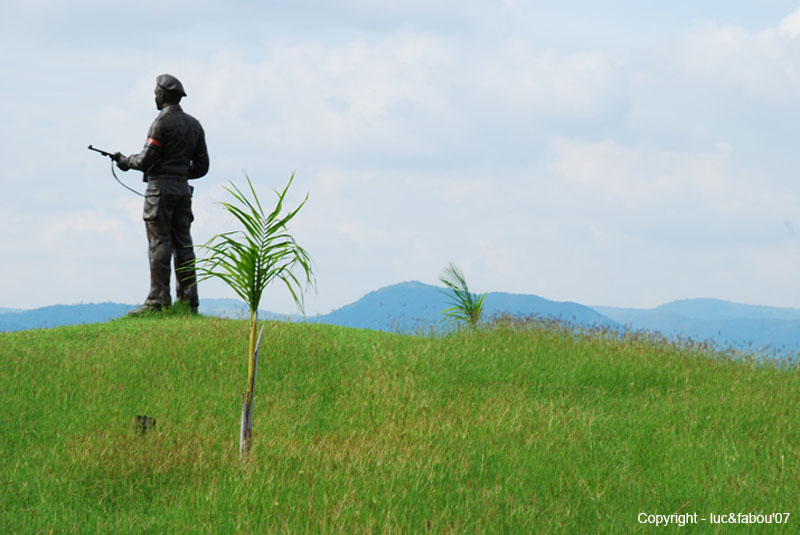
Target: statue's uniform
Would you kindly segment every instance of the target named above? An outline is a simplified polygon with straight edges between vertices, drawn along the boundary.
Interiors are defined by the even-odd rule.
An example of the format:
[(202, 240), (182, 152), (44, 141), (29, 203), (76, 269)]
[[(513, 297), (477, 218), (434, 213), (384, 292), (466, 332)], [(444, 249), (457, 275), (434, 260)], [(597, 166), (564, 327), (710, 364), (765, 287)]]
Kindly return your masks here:
[(176, 272), (176, 287), (177, 299), (188, 304), (196, 311), (198, 304), (198, 297), (194, 270), (182, 271), (177, 270), (195, 258), (190, 228), (193, 217), (191, 209), (192, 187), (188, 185), (188, 179), (200, 178), (208, 172), (209, 161), (203, 128), (195, 118), (184, 112), (178, 104), (168, 104), (162, 110), (149, 129), (144, 147), (139, 154), (121, 157), (118, 163), (121, 169), (130, 168), (144, 171), (143, 181), (147, 182), (143, 214), (148, 238), (151, 287), (144, 306), (158, 309), (170, 306), (170, 260), (173, 253)]

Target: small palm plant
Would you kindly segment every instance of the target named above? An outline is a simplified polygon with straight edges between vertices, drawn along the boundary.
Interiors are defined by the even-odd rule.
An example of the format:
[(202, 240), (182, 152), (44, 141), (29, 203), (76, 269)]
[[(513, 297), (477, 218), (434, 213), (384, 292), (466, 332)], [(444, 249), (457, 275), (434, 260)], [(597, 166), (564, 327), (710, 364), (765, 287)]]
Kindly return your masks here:
[(251, 441), (252, 409), (253, 393), (257, 360), (256, 327), (258, 319), (258, 310), (263, 292), (270, 283), (276, 280), (282, 281), (290, 292), (299, 310), (303, 312), (302, 290), (300, 281), (295, 273), (299, 269), (301, 278), (309, 285), (313, 286), (311, 260), (306, 251), (288, 234), (286, 226), (304, 205), (308, 198), (308, 194), (298, 207), (281, 216), (284, 199), (294, 177), (293, 173), (283, 191), (274, 190), (278, 198), (277, 205), (269, 214), (265, 213), (249, 177), (245, 174), (252, 197), (252, 201), (232, 183), (226, 189), (238, 203), (221, 203), (241, 224), (245, 229), (216, 235), (199, 248), (209, 253), (207, 257), (197, 259), (192, 263), (197, 273), (197, 282), (217, 277), (229, 285), (248, 305), (250, 314), (250, 326), (247, 387), (243, 397), (242, 430), (240, 441), (240, 452), (243, 457), (249, 454)]
[(452, 262), (445, 269), (443, 275), (438, 279), (449, 288), (450, 292), (445, 292), (452, 306), (441, 313), (445, 316), (443, 320), (455, 321), (460, 320), (469, 324), (472, 330), (476, 329), (482, 313), (485, 298), (485, 294), (474, 294), (469, 291), (466, 280), (461, 270)]

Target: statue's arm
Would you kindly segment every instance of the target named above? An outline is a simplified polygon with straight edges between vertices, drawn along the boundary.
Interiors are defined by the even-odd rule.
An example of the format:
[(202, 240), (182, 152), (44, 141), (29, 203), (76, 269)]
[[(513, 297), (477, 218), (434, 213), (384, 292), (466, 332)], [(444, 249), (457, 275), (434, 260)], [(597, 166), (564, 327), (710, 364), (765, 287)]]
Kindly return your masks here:
[(195, 152), (192, 158), (188, 172), (188, 178), (193, 179), (202, 177), (206, 175), (209, 169), (209, 158), (203, 130), (201, 128), (199, 138)]
[(118, 162), (118, 166), (125, 171), (129, 168), (145, 171), (156, 161), (160, 153), (162, 144), (157, 126), (155, 123), (150, 127), (143, 149), (140, 153), (127, 156), (122, 156)]

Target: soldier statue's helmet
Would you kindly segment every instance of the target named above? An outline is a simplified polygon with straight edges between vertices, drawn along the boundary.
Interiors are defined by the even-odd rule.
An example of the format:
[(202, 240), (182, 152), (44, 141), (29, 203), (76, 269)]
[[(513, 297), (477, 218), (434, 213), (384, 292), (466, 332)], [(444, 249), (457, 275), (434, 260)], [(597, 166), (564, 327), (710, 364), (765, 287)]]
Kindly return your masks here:
[(168, 92), (184, 97), (187, 96), (181, 83), (178, 79), (171, 75), (167, 74), (163, 74), (158, 76), (156, 80), (157, 86)]

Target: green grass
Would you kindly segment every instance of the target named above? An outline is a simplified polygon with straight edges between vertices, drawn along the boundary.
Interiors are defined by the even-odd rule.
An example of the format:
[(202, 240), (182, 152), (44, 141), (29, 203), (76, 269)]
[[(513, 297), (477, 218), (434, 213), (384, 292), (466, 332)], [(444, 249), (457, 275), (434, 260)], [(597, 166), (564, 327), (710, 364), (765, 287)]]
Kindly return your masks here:
[[(281, 533), (404, 534), (427, 533), (798, 533), (800, 473), (800, 376), (795, 368), (737, 362), (639, 336), (619, 341), (601, 333), (577, 335), (553, 327), (498, 325), (493, 329), (438, 337), (413, 337), (319, 325), (266, 323), (255, 395), (254, 443), (250, 463), (242, 464), (238, 452), (239, 416), (246, 375), (247, 322), (166, 314), (102, 324), (0, 334), (0, 533)], [(667, 529), (637, 522), (638, 514), (696, 513), (701, 517), (711, 514), (792, 512), (788, 524), (771, 526), (701, 524)], [(140, 414), (157, 418), (156, 429), (140, 436), (133, 421)]]

